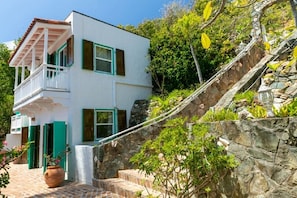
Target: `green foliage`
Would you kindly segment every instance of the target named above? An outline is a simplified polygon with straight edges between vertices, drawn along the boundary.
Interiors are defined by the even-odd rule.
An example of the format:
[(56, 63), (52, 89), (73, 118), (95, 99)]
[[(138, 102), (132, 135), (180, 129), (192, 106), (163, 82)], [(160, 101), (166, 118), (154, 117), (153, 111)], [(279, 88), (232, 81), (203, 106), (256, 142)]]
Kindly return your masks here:
[(292, 31), (296, 28), (292, 17), (292, 13), (290, 5), (290, 3), (286, 2), (280, 2), (275, 4), (269, 8), (265, 10), (261, 19), (261, 23), (265, 26), (267, 34), (266, 35), (268, 39), (268, 41), (272, 41), (273, 39), (272, 46), (276, 47), (283, 38), (284, 34)]
[(0, 196), (1, 194), (4, 198), (5, 197), (1, 192), (1, 188), (6, 188), (9, 183), (10, 176), (9, 175), (9, 163), (15, 160), (22, 155), (27, 151), (29, 147), (32, 142), (28, 142), (24, 145), (18, 146), (19, 147), (14, 147), (11, 149), (3, 149), (6, 144), (5, 140), (4, 142), (2, 142), (0, 140), (0, 148), (1, 152), (0, 157)]
[(221, 109), (219, 110), (210, 110), (206, 112), (206, 114), (200, 119), (204, 122), (211, 122), (227, 120), (238, 120), (238, 114), (233, 112), (232, 110), (228, 109)]
[(297, 98), (295, 98), (292, 102), (288, 104), (283, 106), (278, 110), (275, 108), (273, 108), (273, 111), (276, 117), (288, 117), (297, 116)]
[(272, 71), (276, 72), (278, 68), (282, 65), (283, 62), (279, 61), (281, 62), (271, 63), (271, 62), (267, 64), (267, 68), (268, 66)]
[(151, 119), (156, 117), (170, 110), (176, 106), (183, 100), (190, 95), (193, 91), (194, 90), (175, 90), (170, 93), (166, 96), (152, 96), (151, 100), (150, 98), (149, 114), (149, 118)]
[[(252, 27), (251, 12), (252, 6), (247, 6), (238, 9), (238, 5), (247, 5), (249, 1), (228, 1), (223, 11), (210, 26), (202, 31), (207, 34), (211, 41), (211, 47), (206, 50), (202, 48), (201, 39), (201, 26), (206, 22), (202, 17), (209, 2), (208, 0), (199, 1), (195, 0), (189, 6), (185, 6), (175, 1), (170, 4), (166, 5), (165, 11), (163, 17), (158, 19), (145, 21), (136, 27), (130, 26), (124, 27), (128, 30), (149, 38), (151, 40), (149, 52), (151, 60), (150, 64), (146, 70), (151, 73), (153, 79), (154, 91), (158, 93), (165, 94), (175, 89), (186, 89), (198, 82), (197, 71), (190, 48), (190, 44), (193, 46), (194, 52), (199, 64), (203, 79), (206, 80), (213, 76), (222, 66), (236, 56), (237, 46), (241, 43), (247, 43), (251, 40), (250, 35)], [(283, 35), (284, 28), (286, 32), (292, 31), (290, 27), (292, 26), (293, 22), (289, 3), (285, 2), (280, 2), (265, 10), (261, 23), (266, 29), (268, 41), (275, 41), (274, 45), (278, 43), (279, 36)], [(211, 1), (212, 12), (209, 20), (219, 8), (221, 1)]]
[(8, 49), (4, 44), (0, 44), (0, 85), (1, 83), (0, 90), (0, 110), (1, 108), (0, 115), (0, 139), (4, 139), (6, 132), (7, 134), (10, 130), (10, 118), (13, 114), (12, 110), (13, 106), (13, 99), (14, 77), (14, 69), (9, 67), (8, 64), (10, 53)]
[(247, 108), (250, 113), (256, 118), (263, 118), (267, 117), (267, 111), (263, 106), (257, 105), (254, 105), (250, 106)]
[(257, 93), (255, 91), (249, 90), (248, 91), (241, 93), (237, 93), (234, 97), (234, 102), (238, 102), (244, 100), (246, 100), (249, 106), (250, 105), (251, 105), (254, 100), (255, 96)]
[(154, 184), (160, 188), (165, 189), (167, 195), (172, 195), (178, 197), (191, 197), (195, 195), (198, 197), (201, 195), (206, 193), (211, 190), (210, 185), (217, 183), (222, 176), (222, 174), (238, 165), (233, 155), (227, 155), (223, 147), (218, 146), (216, 143), (216, 138), (208, 133), (208, 126), (201, 124), (192, 124), (191, 130), (186, 124), (188, 119), (184, 118), (178, 118), (168, 121), (158, 137), (154, 140), (148, 140), (142, 147), (139, 153), (133, 156), (130, 160), (135, 166), (148, 175), (154, 175)]

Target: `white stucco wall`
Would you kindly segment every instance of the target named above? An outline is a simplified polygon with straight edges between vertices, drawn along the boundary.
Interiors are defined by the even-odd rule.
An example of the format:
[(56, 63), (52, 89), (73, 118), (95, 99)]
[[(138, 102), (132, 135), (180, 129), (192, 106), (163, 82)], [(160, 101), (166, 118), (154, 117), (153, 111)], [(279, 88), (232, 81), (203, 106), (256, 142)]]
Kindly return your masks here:
[[(82, 108), (99, 109), (126, 109), (128, 118), (129, 121), (130, 111), (135, 100), (140, 99), (147, 99), (151, 94), (152, 82), (149, 74), (145, 70), (149, 64), (148, 51), (150, 43), (148, 39), (126, 31), (92, 18), (73, 12), (65, 21), (71, 21), (75, 42), (75, 56), (74, 63), (71, 67), (71, 81), (70, 85), (71, 93), (70, 108), (71, 126), (71, 130), (74, 135), (72, 140), (73, 144), (82, 144)], [(82, 69), (82, 41), (83, 39), (107, 46), (124, 50), (125, 54), (125, 76), (120, 76), (101, 73)]]
[(5, 146), (5, 148), (10, 149), (11, 149), (16, 146), (20, 146), (21, 145), (21, 141), (22, 135), (20, 134), (6, 134), (6, 138), (7, 146)]
[[(125, 109), (127, 112), (127, 127), (132, 106), (135, 100), (140, 99), (147, 99), (151, 94), (152, 83), (150, 75), (144, 71), (149, 64), (148, 51), (150, 43), (148, 39), (141, 37), (95, 19), (74, 12), (70, 14), (66, 21), (71, 21), (74, 38), (74, 63), (70, 69), (71, 77), (70, 88), (69, 121), (68, 130), (72, 132), (69, 137), (72, 145), (79, 145), (75, 147), (75, 154), (69, 159), (69, 163), (76, 164), (76, 166), (69, 165), (69, 172), (76, 172), (76, 180), (85, 183), (89, 183), (93, 173), (92, 168), (93, 162), (88, 160), (92, 160), (90, 147), (81, 145), (93, 145), (97, 142), (82, 142), (82, 109)], [(82, 43), (83, 39), (91, 41), (97, 44), (119, 49), (124, 50), (125, 56), (125, 76), (110, 75), (82, 69)]]

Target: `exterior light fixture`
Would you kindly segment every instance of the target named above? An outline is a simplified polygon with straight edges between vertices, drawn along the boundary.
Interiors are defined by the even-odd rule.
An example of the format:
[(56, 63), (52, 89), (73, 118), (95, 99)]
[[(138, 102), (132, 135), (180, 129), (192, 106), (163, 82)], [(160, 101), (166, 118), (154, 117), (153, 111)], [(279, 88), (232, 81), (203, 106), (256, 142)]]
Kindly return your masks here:
[(267, 86), (263, 83), (260, 87), (258, 91), (258, 96), (260, 101), (263, 104), (267, 111), (267, 117), (274, 117), (274, 114), (272, 110), (273, 103), (274, 97), (271, 88)]

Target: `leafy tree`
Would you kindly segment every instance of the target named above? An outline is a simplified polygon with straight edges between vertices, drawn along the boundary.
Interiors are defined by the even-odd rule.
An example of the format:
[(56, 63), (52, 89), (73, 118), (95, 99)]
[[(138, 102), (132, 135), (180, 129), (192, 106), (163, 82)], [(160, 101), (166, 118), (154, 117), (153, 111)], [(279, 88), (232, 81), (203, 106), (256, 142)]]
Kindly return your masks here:
[(149, 140), (143, 145), (139, 153), (138, 153), (131, 158), (131, 162), (135, 164), (139, 169), (149, 175), (154, 175), (154, 185), (165, 191), (167, 197), (173, 196), (178, 197), (198, 197), (211, 191), (211, 187), (219, 181), (228, 170), (230, 170), (238, 165), (233, 155), (227, 155), (223, 147), (217, 145), (216, 138), (208, 133), (208, 126), (201, 124), (195, 124), (190, 127), (186, 126), (187, 118), (177, 118), (166, 122), (166, 127), (155, 140)]
[[(211, 10), (208, 20), (203, 19), (205, 9), (209, 1), (205, 0), (199, 1), (195, 0), (188, 6), (183, 6), (175, 1), (165, 7), (163, 17), (159, 19), (145, 21), (137, 27), (127, 26), (127, 29), (150, 39), (151, 45), (149, 52), (151, 62), (147, 69), (152, 74), (155, 92), (165, 94), (175, 89), (183, 89), (195, 86), (198, 82), (197, 77), (198, 73), (193, 71), (201, 70), (200, 81), (209, 79), (226, 63), (234, 57), (239, 50), (237, 46), (241, 43), (248, 43), (251, 38), (252, 23), (251, 16), (254, 1), (216, 1), (212, 2)], [(267, 30), (267, 36), (269, 40), (275, 40), (275, 36), (283, 33), (277, 29), (281, 29), (286, 24), (291, 26), (292, 17), (289, 2), (280, 2), (265, 10), (261, 22)], [(212, 45), (207, 49), (203, 48), (202, 33), (208, 35)]]
[(10, 118), (13, 114), (12, 110), (13, 106), (13, 95), (14, 77), (14, 73), (13, 69), (8, 66), (8, 61), (10, 56), (10, 52), (7, 47), (3, 44), (0, 44), (0, 109), (1, 107), (0, 116), (0, 138), (4, 138), (5, 134), (9, 132), (10, 130)]

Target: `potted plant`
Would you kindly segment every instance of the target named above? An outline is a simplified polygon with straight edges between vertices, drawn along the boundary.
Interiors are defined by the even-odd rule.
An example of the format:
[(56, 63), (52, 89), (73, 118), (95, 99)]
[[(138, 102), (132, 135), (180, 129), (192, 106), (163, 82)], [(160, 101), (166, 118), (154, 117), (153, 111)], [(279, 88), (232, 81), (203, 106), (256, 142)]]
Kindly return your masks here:
[(44, 174), (45, 183), (49, 186), (47, 187), (53, 188), (58, 186), (61, 185), (64, 180), (65, 176), (65, 172), (63, 168), (61, 167), (60, 166), (60, 161), (65, 157), (68, 152), (70, 152), (69, 146), (67, 146), (65, 151), (55, 157), (52, 154), (50, 155), (45, 154), (44, 156), (46, 159), (46, 166), (47, 168)]

